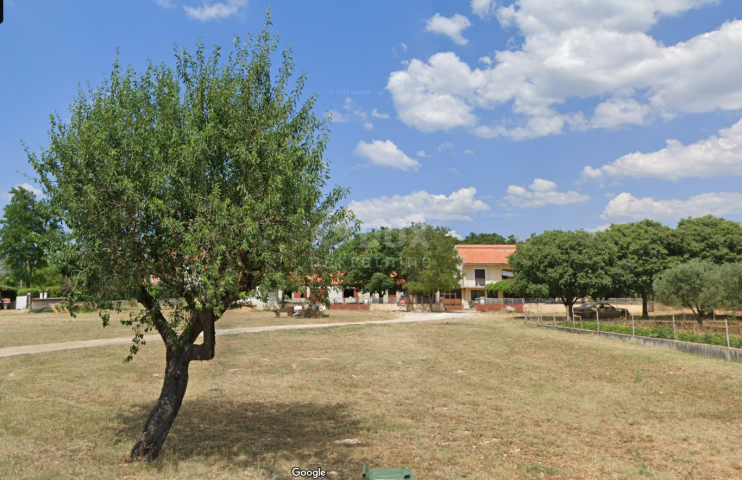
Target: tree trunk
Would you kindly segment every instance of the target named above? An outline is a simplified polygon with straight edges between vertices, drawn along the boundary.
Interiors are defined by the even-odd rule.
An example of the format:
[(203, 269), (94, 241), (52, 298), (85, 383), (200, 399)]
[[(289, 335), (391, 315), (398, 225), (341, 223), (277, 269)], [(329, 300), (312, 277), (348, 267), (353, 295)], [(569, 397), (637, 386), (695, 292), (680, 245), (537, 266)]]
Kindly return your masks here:
[(642, 318), (645, 319), (649, 319), (648, 306), (648, 294), (643, 292), (642, 297)]
[(188, 370), (190, 361), (183, 350), (177, 354), (173, 352), (171, 347), (168, 347), (167, 356), (167, 363), (164, 382), (159, 400), (147, 419), (142, 433), (131, 451), (129, 461), (150, 461), (157, 458), (181, 406), (186, 390), (188, 382)]

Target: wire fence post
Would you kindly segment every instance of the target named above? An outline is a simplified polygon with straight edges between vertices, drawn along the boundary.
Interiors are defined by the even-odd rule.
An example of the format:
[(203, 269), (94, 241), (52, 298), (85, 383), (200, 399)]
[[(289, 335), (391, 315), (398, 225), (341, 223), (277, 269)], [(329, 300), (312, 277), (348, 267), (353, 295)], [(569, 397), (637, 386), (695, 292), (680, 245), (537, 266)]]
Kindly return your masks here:
[(597, 327), (597, 331), (600, 332), (600, 325), (599, 316), (599, 312), (596, 308), (596, 313)]
[(672, 321), (674, 336), (674, 338), (677, 342), (678, 338), (678, 335), (675, 321), (675, 317), (673, 313), (672, 317)]
[(528, 311), (525, 305), (524, 306), (524, 310), (523, 308), (524, 314), (524, 323), (526, 323), (527, 325), (528, 317)]
[(572, 323), (572, 327), (574, 328), (575, 327), (575, 323), (574, 316), (573, 314), (571, 319)]
[(584, 329), (583, 325), (582, 316), (579, 316), (580, 319), (580, 323), (581, 329)]
[(556, 326), (556, 321), (555, 312), (553, 312), (553, 326)]
[(635, 315), (631, 314), (632, 326), (632, 336), (635, 336), (635, 323), (634, 316)]
[(725, 326), (726, 340), (726, 344), (727, 348), (730, 348), (730, 341), (728, 325), (728, 319), (725, 315)]

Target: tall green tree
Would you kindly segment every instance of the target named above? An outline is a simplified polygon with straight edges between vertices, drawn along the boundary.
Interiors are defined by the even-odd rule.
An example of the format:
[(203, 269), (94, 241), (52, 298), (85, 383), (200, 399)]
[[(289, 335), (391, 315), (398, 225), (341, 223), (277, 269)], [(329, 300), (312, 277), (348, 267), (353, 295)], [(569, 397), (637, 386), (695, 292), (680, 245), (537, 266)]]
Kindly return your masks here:
[[(153, 329), (160, 333), (166, 349), (164, 381), (161, 394), (130, 454), (131, 460), (152, 460), (159, 454), (185, 396), (191, 361), (211, 360), (216, 353), (215, 325), (228, 305), (241, 298), (258, 296), (264, 299), (289, 275), (325, 278), (325, 257), (356, 227), (351, 213), (338, 205), (348, 191), (327, 186), (329, 167), (324, 157), (328, 126), (313, 113), (316, 97), (303, 98), (304, 74), (292, 85), (294, 66), (290, 48), (283, 51), (282, 62), (274, 69), (272, 61), (278, 40), (269, 33), (270, 15), (263, 30), (253, 42), (235, 38), (233, 51), (225, 58), (218, 46), (210, 54), (201, 43), (193, 54), (184, 49), (176, 53), (175, 68), (150, 63), (142, 73), (122, 68), (116, 59), (111, 75), (98, 87), (78, 94), (72, 104), (69, 122), (52, 115), (49, 146), (38, 155), (29, 152), (29, 158), (53, 207), (60, 212), (69, 231), (67, 246), (62, 253), (67, 264), (79, 266), (75, 273), (80, 292), (106, 310), (104, 325), (120, 291), (134, 291), (144, 310), (125, 321), (136, 329), (131, 355), (140, 347), (143, 332)], [(163, 308), (169, 298), (183, 299), (172, 309)]]
[(611, 276), (613, 274), (612, 267), (615, 263), (615, 252), (610, 244), (590, 233), (583, 231), (570, 231), (552, 230), (533, 236), (525, 242), (517, 246), (516, 252), (509, 257), (509, 262), (515, 272), (513, 291), (522, 292), (537, 291), (545, 293), (550, 297), (560, 298), (570, 319), (573, 315), (573, 306), (579, 298), (591, 296), (606, 297), (613, 287)]
[(353, 238), (346, 241), (336, 251), (334, 257), (334, 265), (340, 273), (344, 288), (354, 288), (365, 292), (382, 294), (387, 291), (394, 294), (401, 287), (404, 276), (401, 266), (401, 252), (412, 236), (412, 232), (410, 228), (394, 229), (383, 227), (369, 232), (357, 233)]
[(742, 262), (742, 225), (738, 222), (710, 215), (701, 217), (681, 219), (675, 230), (675, 238), (682, 262), (694, 259), (709, 261), (717, 264)]
[(11, 189), (11, 201), (3, 208), (3, 216), (0, 222), (0, 255), (4, 260), (11, 273), (16, 280), (22, 280), (24, 285), (30, 287), (34, 283), (36, 274), (42, 269), (48, 265), (48, 256), (51, 239), (57, 230), (57, 223), (46, 203), (37, 200), (34, 194), (21, 186)]
[(709, 317), (715, 309), (723, 304), (721, 273), (720, 266), (711, 262), (694, 259), (674, 266), (662, 273), (654, 282), (654, 288), (656, 299), (666, 305), (678, 308), (690, 308), (696, 316), (698, 323), (702, 325), (704, 319)]
[(604, 237), (615, 246), (616, 258), (616, 272), (612, 277), (617, 292), (627, 296), (636, 295), (642, 297), (642, 318), (649, 318), (648, 307), (648, 300), (653, 294), (653, 284), (656, 277), (676, 262), (672, 229), (655, 221), (647, 219), (639, 222), (620, 224), (612, 224), (606, 231), (596, 234), (600, 237)]
[(448, 292), (460, 287), (460, 280), (463, 275), (461, 268), (461, 259), (455, 249), (456, 239), (450, 236), (448, 228), (423, 224), (416, 224), (411, 228), (412, 234), (402, 253), (403, 270), (407, 280), (405, 286), (410, 293), (430, 296), (431, 301), (436, 292)]

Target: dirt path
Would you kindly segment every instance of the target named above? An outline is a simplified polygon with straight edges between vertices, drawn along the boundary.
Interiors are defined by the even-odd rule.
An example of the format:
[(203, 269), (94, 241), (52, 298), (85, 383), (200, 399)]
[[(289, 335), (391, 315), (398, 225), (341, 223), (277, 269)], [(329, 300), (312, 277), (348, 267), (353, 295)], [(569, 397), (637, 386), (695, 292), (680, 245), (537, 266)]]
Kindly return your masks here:
[[(386, 324), (406, 323), (432, 321), (454, 318), (470, 317), (474, 313), (466, 312), (460, 313), (410, 313), (399, 319), (395, 320), (342, 323), (316, 324), (269, 326), (225, 329), (215, 331), (217, 336), (287, 330), (326, 328), (363, 325)], [(13, 356), (85, 348), (125, 344), (131, 343), (132, 337), (120, 337), (115, 338), (74, 341), (46, 344), (19, 346), (0, 348), (0, 358)], [(144, 340), (148, 342), (156, 342), (161, 341), (160, 335), (145, 335)]]

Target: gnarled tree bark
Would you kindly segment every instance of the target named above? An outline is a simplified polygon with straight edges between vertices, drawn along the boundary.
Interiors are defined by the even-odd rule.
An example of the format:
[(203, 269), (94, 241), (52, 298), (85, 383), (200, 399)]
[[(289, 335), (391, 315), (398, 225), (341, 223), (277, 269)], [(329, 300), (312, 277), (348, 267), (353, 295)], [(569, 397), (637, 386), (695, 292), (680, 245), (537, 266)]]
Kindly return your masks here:
[[(181, 407), (186, 392), (189, 376), (188, 371), (190, 362), (196, 360), (212, 360), (215, 354), (215, 326), (216, 316), (212, 308), (199, 311), (187, 329), (176, 340), (173, 333), (165, 327), (166, 323), (154, 300), (143, 286), (139, 295), (140, 302), (162, 321), (154, 322), (166, 346), (166, 369), (162, 390), (157, 403), (151, 412), (137, 441), (130, 452), (129, 461), (150, 461), (157, 458)], [(204, 337), (202, 344), (193, 344), (202, 332)]]

